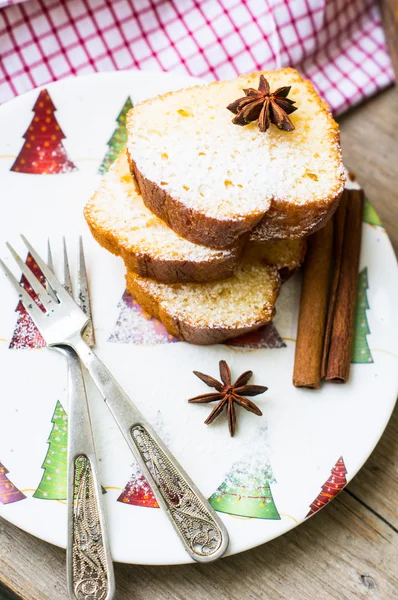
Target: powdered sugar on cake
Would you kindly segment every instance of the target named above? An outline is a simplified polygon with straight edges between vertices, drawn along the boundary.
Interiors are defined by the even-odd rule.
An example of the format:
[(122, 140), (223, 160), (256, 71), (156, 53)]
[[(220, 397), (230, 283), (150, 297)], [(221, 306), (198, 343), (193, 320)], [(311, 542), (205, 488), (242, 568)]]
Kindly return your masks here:
[(95, 221), (96, 227), (110, 233), (118, 243), (120, 250), (142, 254), (146, 253), (155, 259), (171, 261), (209, 262), (222, 261), (238, 255), (238, 249), (215, 249), (193, 243), (179, 236), (145, 206), (141, 197), (137, 192), (130, 174), (126, 153), (123, 152), (103, 179), (95, 195), (87, 205), (85, 212), (91, 222)]
[(304, 204), (310, 199), (320, 201), (338, 196), (343, 180), (341, 156), (338, 144), (337, 126), (312, 88), (293, 71), (289, 69), (268, 73), (271, 88), (292, 84), (291, 96), (297, 101), (298, 110), (291, 117), (296, 129), (291, 132), (284, 132), (273, 126), (265, 133), (260, 132), (255, 122), (243, 127), (231, 124), (231, 115), (225, 107), (242, 94), (241, 87), (257, 85), (259, 75), (242, 77), (232, 82), (225, 82), (183, 90), (138, 105), (129, 113), (128, 126), (132, 130), (128, 140), (128, 151), (141, 175), (158, 186), (187, 207), (219, 220), (242, 219), (248, 214), (261, 216), (267, 212), (272, 199), (279, 199), (299, 205)]

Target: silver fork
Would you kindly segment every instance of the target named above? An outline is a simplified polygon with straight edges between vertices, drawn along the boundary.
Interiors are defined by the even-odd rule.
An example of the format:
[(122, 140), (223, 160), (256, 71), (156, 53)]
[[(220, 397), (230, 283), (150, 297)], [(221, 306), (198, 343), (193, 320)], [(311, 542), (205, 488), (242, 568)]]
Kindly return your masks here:
[[(135, 406), (109, 371), (83, 339), (82, 333), (88, 322), (87, 316), (74, 301), (55, 276), (24, 236), (20, 236), (44, 275), (52, 294), (48, 292), (20, 259), (17, 262), (45, 309), (44, 313), (24, 289), (6, 265), (0, 261), (3, 268), (24, 306), (50, 347), (65, 346), (72, 348), (77, 354), (89, 373), (111, 412), (127, 443), (153, 490), (158, 503), (166, 512), (181, 540), (186, 550), (193, 559), (200, 562), (208, 562), (220, 557), (224, 554), (228, 546), (228, 533), (222, 521), (140, 412)], [(9, 249), (16, 255), (8, 244)]]
[[(115, 581), (101, 488), (90, 417), (83, 374), (78, 356), (72, 348), (65, 346), (59, 347), (53, 346), (67, 358), (68, 381), (67, 385), (69, 414), (68, 454), (67, 511), (67, 581), (69, 597), (73, 600), (113, 600), (115, 589)], [(94, 346), (95, 341), (82, 240), (80, 237), (76, 301), (89, 319), (83, 334), (84, 338), (90, 347)], [(66, 245), (64, 237), (63, 241), (64, 265), (64, 288), (73, 299), (73, 290)], [(54, 271), (50, 244), (48, 242), (48, 267)], [(54, 301), (58, 301), (51, 287), (46, 285), (47, 291)], [(19, 265), (24, 264), (10, 246), (9, 248)]]

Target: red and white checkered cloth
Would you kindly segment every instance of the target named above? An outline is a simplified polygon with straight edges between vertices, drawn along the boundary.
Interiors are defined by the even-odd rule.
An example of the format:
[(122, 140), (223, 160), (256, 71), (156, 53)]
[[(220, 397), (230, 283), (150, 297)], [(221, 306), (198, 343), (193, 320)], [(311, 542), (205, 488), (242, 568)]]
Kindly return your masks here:
[(212, 79), (230, 78), (242, 73), (289, 65), (296, 67), (311, 80), (336, 113), (340, 113), (391, 83), (394, 78), (376, 0), (31, 0), (21, 3), (17, 0), (0, 0), (0, 74), (0, 102), (40, 85), (68, 76), (92, 72), (134, 68), (175, 72)]

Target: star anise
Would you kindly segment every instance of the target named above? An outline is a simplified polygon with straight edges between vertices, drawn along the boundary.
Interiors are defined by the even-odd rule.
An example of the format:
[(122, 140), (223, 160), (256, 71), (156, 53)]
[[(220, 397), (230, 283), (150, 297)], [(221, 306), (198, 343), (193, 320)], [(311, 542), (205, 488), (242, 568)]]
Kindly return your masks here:
[(264, 393), (268, 388), (264, 386), (256, 385), (246, 385), (253, 375), (252, 371), (246, 371), (236, 380), (234, 384), (231, 384), (231, 373), (228, 364), (222, 359), (219, 364), (222, 383), (210, 376), (194, 370), (194, 374), (210, 387), (214, 388), (218, 391), (211, 393), (203, 394), (188, 400), (191, 403), (206, 403), (214, 401), (218, 401), (218, 403), (205, 421), (205, 424), (210, 424), (219, 416), (226, 406), (227, 411), (229, 431), (232, 437), (235, 432), (236, 422), (235, 403), (258, 416), (262, 415), (261, 410), (251, 401), (243, 396), (254, 396)]
[(278, 128), (287, 131), (291, 131), (295, 129), (293, 124), (288, 115), (296, 111), (298, 107), (294, 106), (295, 102), (287, 97), (292, 86), (279, 87), (276, 91), (271, 93), (269, 83), (262, 74), (260, 78), (258, 90), (251, 88), (243, 89), (245, 96), (233, 102), (226, 107), (237, 116), (231, 121), (235, 124), (243, 126), (258, 119), (258, 125), (261, 132), (266, 132), (271, 123), (275, 124)]

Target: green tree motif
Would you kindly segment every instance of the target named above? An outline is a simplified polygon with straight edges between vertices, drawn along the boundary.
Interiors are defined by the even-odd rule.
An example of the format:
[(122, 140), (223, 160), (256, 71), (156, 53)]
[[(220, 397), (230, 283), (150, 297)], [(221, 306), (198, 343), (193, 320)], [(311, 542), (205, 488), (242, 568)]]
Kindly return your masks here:
[(373, 359), (367, 340), (367, 336), (370, 332), (371, 334), (367, 319), (366, 310), (370, 309), (367, 297), (368, 281), (368, 277), (367, 266), (359, 273), (357, 285), (357, 295), (355, 321), (354, 337), (353, 341), (351, 363), (373, 363)]
[(34, 498), (57, 500), (66, 500), (67, 492), (67, 448), (68, 426), (68, 418), (60, 402), (57, 401), (54, 413), (51, 420), (53, 424), (52, 430), (47, 441), (49, 445), (47, 453), (42, 466), (44, 472), (40, 483), (33, 496)]
[(270, 467), (268, 466), (261, 468), (247, 468), (248, 465), (244, 463), (238, 463), (234, 465), (224, 481), (219, 487), (216, 492), (211, 495), (209, 502), (216, 511), (227, 513), (233, 515), (256, 518), (279, 520), (280, 516), (273, 499), (270, 484), (275, 481)]
[(379, 226), (383, 226), (382, 225), (381, 221), (376, 211), (371, 203), (367, 197), (365, 197), (364, 210), (363, 217), (363, 221), (371, 225)]
[(128, 112), (133, 106), (132, 99), (128, 97), (116, 120), (117, 120), (118, 125), (108, 142), (108, 150), (99, 168), (99, 174), (105, 174), (111, 165), (116, 159), (119, 154), (124, 147), (127, 141), (126, 122), (126, 117)]

